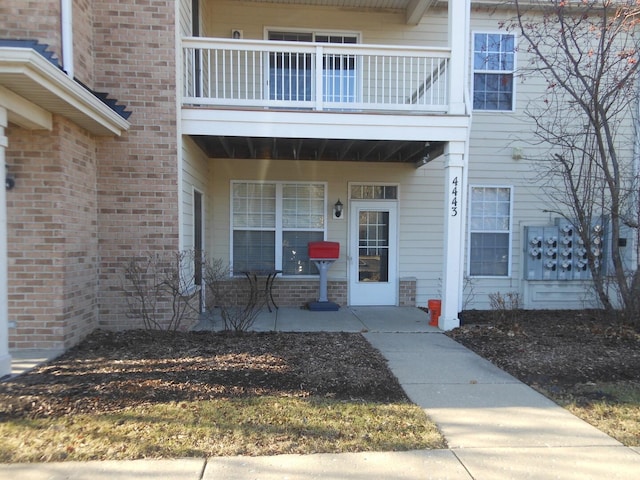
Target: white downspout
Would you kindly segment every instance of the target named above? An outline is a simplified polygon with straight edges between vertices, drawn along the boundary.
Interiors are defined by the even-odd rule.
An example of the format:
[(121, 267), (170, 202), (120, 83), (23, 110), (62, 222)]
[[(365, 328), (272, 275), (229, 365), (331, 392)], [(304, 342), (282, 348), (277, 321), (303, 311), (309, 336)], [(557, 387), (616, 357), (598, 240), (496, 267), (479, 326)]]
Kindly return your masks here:
[(469, 240), (467, 216), (469, 202), (470, 192), (468, 179), (469, 175), (471, 130), (473, 124), (472, 119), (473, 106), (471, 92), (470, 48), (471, 48), (471, 11), (470, 6), (465, 9), (465, 45), (464, 84), (464, 98), (468, 120), (468, 124), (464, 155), (465, 161), (465, 167), (463, 173), (463, 183), (465, 187), (463, 193), (461, 213), (463, 217), (462, 232), (464, 236), (460, 246), (460, 257), (462, 260), (461, 268), (459, 273), (460, 277), (459, 308), (461, 311), (465, 305), (464, 299), (465, 277), (464, 272), (466, 268), (466, 247)]
[[(6, 194), (6, 190), (5, 186), (0, 185), (0, 378), (11, 373), (11, 358), (8, 348), (8, 331), (9, 327), (8, 316), (8, 280), (7, 227)], [(6, 108), (0, 106), (0, 172), (4, 177), (5, 173), (5, 152), (8, 145), (8, 139), (5, 134), (5, 129), (8, 125), (7, 112)]]
[(62, 58), (63, 68), (70, 78), (74, 78), (74, 68), (73, 37), (73, 28), (72, 23), (73, 19), (72, 10), (72, 4), (73, 0), (60, 0), (61, 10), (61, 22), (62, 52)]

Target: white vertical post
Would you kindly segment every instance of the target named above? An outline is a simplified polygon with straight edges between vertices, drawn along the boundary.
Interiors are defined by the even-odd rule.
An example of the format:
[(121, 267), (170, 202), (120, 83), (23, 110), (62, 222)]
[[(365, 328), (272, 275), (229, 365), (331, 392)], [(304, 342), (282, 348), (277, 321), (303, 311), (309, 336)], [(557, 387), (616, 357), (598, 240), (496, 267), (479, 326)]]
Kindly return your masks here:
[(63, 67), (69, 77), (74, 79), (74, 68), (73, 33), (72, 21), (73, 23), (72, 6), (73, 0), (61, 0), (61, 21), (62, 55)]
[(315, 60), (314, 64), (315, 70), (315, 79), (316, 111), (323, 111), (323, 101), (324, 103), (323, 92), (324, 88), (323, 81), (324, 72), (323, 63), (324, 50), (322, 46), (317, 45), (315, 51)]
[[(8, 312), (7, 247), (7, 224), (6, 201), (6, 186), (0, 186), (0, 377), (11, 373), (11, 357), (8, 351)], [(4, 177), (6, 174), (5, 152), (8, 145), (8, 139), (5, 135), (5, 129), (7, 126), (7, 111), (4, 107), (0, 106), (0, 172)]]
[(439, 329), (448, 330), (458, 327), (460, 323), (458, 316), (460, 309), (460, 292), (462, 288), (463, 250), (465, 228), (463, 198), (466, 191), (465, 178), (465, 142), (449, 142), (445, 152), (445, 205), (443, 259), (444, 257), (442, 284), (441, 315), (439, 319)]
[(468, 82), (467, 67), (468, 58), (469, 32), (470, 0), (449, 0), (448, 11), (448, 25), (449, 45), (451, 49), (451, 57), (449, 63), (448, 79), (449, 81), (449, 114), (468, 114), (465, 103), (465, 91)]

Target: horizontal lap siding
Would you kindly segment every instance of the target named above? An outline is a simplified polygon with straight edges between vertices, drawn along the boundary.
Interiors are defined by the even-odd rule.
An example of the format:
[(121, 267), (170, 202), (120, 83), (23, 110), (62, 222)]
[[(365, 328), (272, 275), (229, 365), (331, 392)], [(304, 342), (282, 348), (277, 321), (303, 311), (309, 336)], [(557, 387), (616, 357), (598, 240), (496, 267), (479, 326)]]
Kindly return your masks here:
[(404, 12), (377, 12), (359, 9), (344, 9), (336, 7), (317, 7), (302, 5), (283, 5), (225, 0), (213, 3), (204, 13), (206, 35), (213, 37), (230, 38), (232, 29), (242, 29), (245, 39), (263, 39), (265, 26), (283, 30), (321, 30), (355, 32), (362, 32), (362, 43), (401, 45), (411, 44), (416, 45), (447, 46), (447, 21), (446, 10), (432, 8), (428, 16), (417, 26), (406, 26)]
[[(514, 112), (474, 112), (470, 144), (469, 185), (502, 185), (514, 187), (512, 237), (511, 278), (479, 278), (466, 280), (464, 299), (467, 308), (489, 308), (489, 294), (517, 292), (528, 308), (581, 308), (593, 294), (585, 291), (585, 284), (577, 282), (527, 282), (523, 280), (524, 251), (523, 239), (524, 227), (528, 225), (546, 225), (553, 224), (557, 215), (545, 211), (562, 207), (551, 202), (542, 184), (550, 184), (550, 179), (540, 177), (552, 152), (548, 148), (534, 144), (533, 125), (525, 112), (545, 105), (544, 98), (547, 86), (543, 78), (532, 73), (526, 46), (520, 37), (515, 84), (516, 107)], [(472, 14), (472, 32), (507, 32), (499, 26), (500, 19), (509, 17), (508, 13), (499, 16), (475, 10)], [(627, 158), (632, 159), (633, 135), (630, 122), (621, 127), (627, 131), (621, 137), (621, 144), (629, 146), (629, 150), (621, 150)], [(522, 155), (521, 159), (513, 159), (514, 148)]]
[(442, 273), (443, 175), (441, 162), (434, 162), (418, 171), (410, 164), (379, 164), (348, 162), (309, 162), (233, 159), (210, 159), (209, 181), (211, 182), (212, 208), (208, 213), (205, 221), (214, 223), (213, 233), (206, 241), (207, 251), (214, 257), (228, 262), (230, 257), (229, 214), (230, 180), (327, 182), (327, 216), (331, 214), (332, 205), (340, 198), (345, 205), (347, 220), (328, 219), (328, 240), (340, 242), (341, 246), (340, 258), (327, 273), (330, 280), (347, 280), (347, 254), (349, 206), (347, 200), (349, 182), (400, 184), (399, 243), (399, 278), (417, 278), (417, 302), (423, 304), (440, 290), (439, 284)]
[(211, 219), (206, 217), (207, 213), (211, 210), (207, 202), (211, 196), (207, 190), (208, 186), (207, 181), (209, 168), (207, 159), (202, 152), (189, 137), (183, 137), (182, 152), (183, 165), (182, 182), (182, 223), (183, 228), (182, 241), (182, 250), (190, 250), (194, 248), (194, 243), (193, 234), (194, 230), (193, 205), (193, 194), (194, 188), (203, 194), (203, 203), (205, 218), (204, 227), (204, 233), (205, 239), (210, 237), (213, 223)]
[[(522, 237), (524, 225), (534, 223), (543, 224), (551, 221), (549, 214), (542, 211), (549, 208), (540, 189), (539, 174), (536, 161), (544, 155), (540, 147), (531, 145), (534, 140), (531, 130), (532, 126), (524, 112), (531, 101), (539, 97), (545, 90), (546, 86), (541, 79), (530, 74), (520, 75), (521, 69), (529, 65), (525, 49), (521, 48), (517, 51), (517, 69), (514, 87), (516, 104), (514, 112), (474, 112), (470, 142), (469, 175), (469, 185), (490, 186), (508, 186), (513, 188), (511, 255), (511, 277), (470, 278), (466, 274), (463, 298), (463, 308), (489, 309), (490, 305), (489, 295), (499, 293), (503, 295), (510, 292), (516, 292), (524, 300)], [(500, 17), (475, 11), (472, 17), (472, 32), (493, 32), (508, 33), (499, 26)], [(519, 150), (525, 158), (513, 159), (514, 149)]]

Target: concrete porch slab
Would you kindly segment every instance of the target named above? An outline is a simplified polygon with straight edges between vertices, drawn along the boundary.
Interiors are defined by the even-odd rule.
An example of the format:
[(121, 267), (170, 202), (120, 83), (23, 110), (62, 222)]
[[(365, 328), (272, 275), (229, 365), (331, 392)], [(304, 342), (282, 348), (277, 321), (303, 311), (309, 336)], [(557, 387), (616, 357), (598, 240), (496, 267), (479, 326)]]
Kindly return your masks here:
[(346, 307), (342, 307), (337, 311), (312, 311), (301, 308), (297, 309), (293, 308), (280, 308), (277, 313), (276, 330), (283, 332), (348, 332), (361, 332), (367, 328), (358, 317), (354, 315), (350, 308)]
[(373, 306), (362, 307), (354, 306), (349, 307), (355, 316), (364, 324), (368, 331), (375, 332), (397, 333), (402, 332), (410, 333), (421, 332), (436, 332), (440, 331), (437, 327), (429, 326), (429, 317), (426, 312), (416, 307)]

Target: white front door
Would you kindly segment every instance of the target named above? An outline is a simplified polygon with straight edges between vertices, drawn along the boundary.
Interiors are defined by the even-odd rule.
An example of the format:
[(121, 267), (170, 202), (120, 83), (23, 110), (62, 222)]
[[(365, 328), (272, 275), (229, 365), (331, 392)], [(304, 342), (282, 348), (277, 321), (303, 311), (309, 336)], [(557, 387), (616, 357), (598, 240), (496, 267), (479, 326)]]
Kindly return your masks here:
[(350, 221), (350, 238), (349, 305), (397, 305), (398, 300), (397, 263), (397, 201), (352, 201), (349, 209)]

